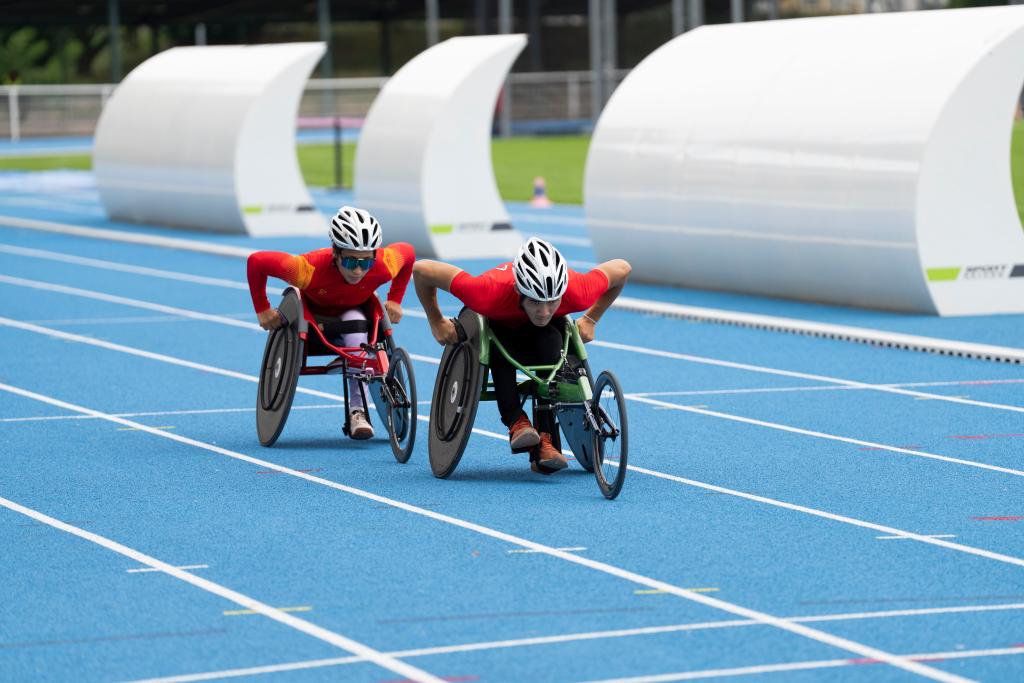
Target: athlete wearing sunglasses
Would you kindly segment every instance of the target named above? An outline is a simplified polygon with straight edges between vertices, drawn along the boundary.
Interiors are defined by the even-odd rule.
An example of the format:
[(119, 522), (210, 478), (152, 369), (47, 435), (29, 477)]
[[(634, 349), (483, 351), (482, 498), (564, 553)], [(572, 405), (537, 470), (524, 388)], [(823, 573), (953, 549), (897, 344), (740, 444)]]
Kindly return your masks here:
[[(301, 290), (304, 301), (318, 318), (336, 317), (346, 323), (347, 332), (330, 341), (339, 346), (356, 347), (367, 341), (367, 316), (364, 306), (379, 286), (391, 282), (384, 308), (391, 323), (398, 323), (402, 317), (401, 302), (410, 279), (415, 258), (413, 247), (406, 243), (395, 243), (382, 248), (382, 234), (379, 222), (365, 210), (343, 206), (332, 219), (329, 231), (332, 246), (299, 255), (268, 251), (255, 252), (248, 258), (247, 273), (251, 296), (260, 326), (267, 331), (279, 327), (283, 322), (277, 310), (271, 306), (266, 294), (266, 283), (269, 276), (281, 279)], [(350, 437), (364, 440), (373, 436), (373, 430), (367, 419), (361, 391), (356, 380), (350, 380)]]

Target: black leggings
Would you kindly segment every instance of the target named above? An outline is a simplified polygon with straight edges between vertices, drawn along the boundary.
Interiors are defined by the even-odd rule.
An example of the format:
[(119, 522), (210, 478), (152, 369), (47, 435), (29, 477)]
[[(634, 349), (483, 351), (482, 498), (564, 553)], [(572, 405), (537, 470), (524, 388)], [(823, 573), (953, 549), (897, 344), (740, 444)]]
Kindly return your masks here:
[[(547, 326), (540, 327), (528, 322), (518, 327), (506, 327), (489, 320), (489, 327), (511, 356), (523, 365), (543, 365), (554, 364), (558, 362), (564, 342), (563, 331), (565, 323), (564, 318), (559, 317), (553, 319)], [(511, 426), (522, 413), (521, 403), (517, 388), (515, 367), (507, 362), (499, 350), (493, 344), (490, 350), (490, 369), (501, 419), (506, 426)]]

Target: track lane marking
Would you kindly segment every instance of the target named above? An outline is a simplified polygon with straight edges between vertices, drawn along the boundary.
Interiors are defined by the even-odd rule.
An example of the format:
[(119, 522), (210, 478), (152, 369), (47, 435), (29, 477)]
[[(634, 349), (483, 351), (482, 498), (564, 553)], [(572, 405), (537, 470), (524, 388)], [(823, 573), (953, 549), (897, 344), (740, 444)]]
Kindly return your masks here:
[[(835, 659), (760, 665), (744, 667), (738, 667), (621, 678), (593, 680), (586, 683), (665, 683), (676, 681), (694, 680), (795, 671), (804, 671), (871, 664), (877, 663), (869, 659)], [(995, 656), (1020, 655), (1024, 654), (1024, 646), (1003, 648), (976, 650), (961, 650), (942, 652), (920, 653), (904, 655), (908, 659), (919, 662), (929, 662)]]
[(713, 366), (786, 377), (816, 381), (846, 387), (915, 397), (1020, 413), (1024, 413), (1024, 407), (980, 401), (917, 391), (884, 385), (873, 384), (822, 375), (773, 368), (649, 348), (595, 339), (590, 345), (617, 350)]
[[(676, 304), (668, 302), (622, 297), (612, 304), (616, 309), (716, 323), (739, 325), (776, 332), (780, 331), (864, 343), (889, 345), (913, 350), (964, 355), (973, 358), (1019, 363), (1024, 362), (1024, 350), (1020, 349), (929, 337), (782, 317)], [(255, 250), (191, 240), (105, 229), (91, 228), (32, 219), (26, 219), (0, 215), (0, 227), (28, 229), (100, 239), (242, 258), (246, 258)]]
[[(628, 351), (689, 362), (786, 377), (803, 379), (858, 389), (911, 396), (978, 407), (1024, 413), (1024, 407), (928, 393), (884, 385), (879, 385), (833, 377), (734, 362), (594, 339), (590, 344), (601, 347)], [(0, 282), (46, 290), (52, 288), (58, 292), (169, 313), (191, 318), (252, 329), (260, 329), (258, 325), (241, 321), (227, 320), (208, 314), (107, 294), (39, 281), (0, 275)], [(409, 311), (409, 316), (425, 319), (423, 311)]]
[[(220, 409), (206, 409), (163, 411), (131, 412), (127, 413), (113, 413), (119, 417), (134, 417), (184, 415), (196, 415), (230, 413), (254, 413), (257, 408), (222, 408)], [(0, 418), (0, 423), (8, 423), (67, 420), (93, 420), (98, 418), (87, 415), (60, 415), (56, 416), (34, 416), (11, 418)], [(292, 406), (291, 410), (328, 409), (335, 410), (341, 409), (339, 404), (312, 405)]]
[[(896, 668), (944, 683), (962, 683), (971, 680), (893, 655), (885, 651), (733, 603), (690, 591), (671, 584), (605, 563), (580, 556), (479, 524), (437, 512), (319, 477), (234, 451), (176, 434), (155, 429), (148, 426), (0, 382), (0, 390), (75, 412), (92, 414), (114, 423), (135, 427), (159, 437), (283, 473), (369, 500), (387, 505), (430, 519), (524, 548), (536, 550), (562, 560), (653, 589), (663, 590), (686, 600), (753, 620), (808, 639), (872, 659), (882, 661)], [(243, 600), (232, 600), (249, 609), (260, 609), (276, 620), (292, 619), (336, 639), (327, 642), (349, 643), (338, 646), (364, 656), (375, 656), (379, 664), (404, 675), (409, 675), (395, 667), (400, 666), (417, 675), (412, 679), (435, 682), (437, 678), (360, 644), (238, 594)], [(206, 581), (132, 550), (139, 563), (161, 568), (190, 582)], [(0, 503), (8, 507), (15, 504), (0, 498)]]
[[(967, 546), (945, 542), (940, 539), (931, 539), (926, 536), (806, 507), (697, 481), (629, 464), (628, 470), (634, 472), (703, 489), (788, 509), (862, 527), (875, 529), (890, 535), (896, 535), (945, 548), (982, 556), (1024, 567), (1024, 560)], [(73, 334), (32, 325), (0, 317), (0, 325), (7, 325), (100, 347), (123, 352), (160, 361), (257, 383), (257, 377), (182, 360)], [(507, 443), (507, 436), (486, 430), (473, 428), (473, 433), (480, 434)], [(314, 393), (341, 403), (342, 398), (321, 392)], [(417, 419), (429, 423), (429, 417), (420, 415)], [(164, 436), (171, 438), (177, 436), (163, 431)], [(302, 391), (302, 386), (296, 389)]]
[(626, 399), (658, 407), (707, 416), (806, 436), (841, 442), (868, 448), (897, 453), (1009, 474), (1015, 476), (1024, 477), (1024, 471), (958, 458), (930, 453), (924, 451), (882, 444), (790, 426), (702, 408), (671, 403), (655, 399), (641, 397), (631, 394), (625, 394)]
[[(552, 645), (573, 642), (720, 629), (743, 628), (761, 625), (751, 620), (723, 620), (712, 622), (702, 622), (604, 631), (584, 632), (497, 641), (489, 641), (387, 652), (392, 656), (406, 658), (452, 654), (499, 649)], [(200, 681), (345, 665), (363, 661), (357, 657), (306, 660), (279, 664), (180, 675), (132, 681), (131, 683), (190, 683)], [(1024, 609), (1024, 603), (1009, 603), (1000, 605), (986, 605), (943, 608), (926, 608), (911, 610), (894, 610), (875, 612), (786, 617), (790, 620), (806, 623), (939, 615), (953, 613), (1019, 610)]]
[[(0, 496), (0, 506), (21, 514), (134, 560), (189, 584), (267, 617), (284, 625), (359, 656), (381, 667), (423, 683), (440, 683), (441, 679), (395, 658), (384, 654), (363, 644), (299, 618), (290, 615), (246, 595), (217, 583), (190, 573), (113, 540), (74, 526)], [(0, 384), (0, 388), (15, 393), (22, 391), (8, 385)], [(113, 418), (112, 421), (122, 424), (133, 424), (122, 418)], [(155, 430), (147, 430), (156, 434), (168, 434)], [(35, 394), (38, 399), (50, 398)], [(64, 409), (72, 409), (69, 404), (65, 404)], [(136, 423), (139, 428), (146, 426)]]
[[(647, 397), (676, 396), (750, 394), (804, 392), (825, 391), (862, 390), (862, 387), (850, 386), (817, 385), (813, 386), (777, 387), (734, 389), (647, 392), (634, 392), (635, 395)], [(877, 384), (869, 386), (878, 387), (893, 387), (900, 388), (909, 387), (979, 385), (1023, 384), (1024, 379), (998, 379), (996, 380), (952, 380), (929, 382), (908, 382)], [(32, 321), (44, 325), (46, 321)]]
[[(243, 609), (241, 610), (228, 610), (221, 612), (225, 616), (235, 616), (256, 615), (261, 613), (259, 611), (252, 609)], [(311, 611), (313, 610), (312, 606), (296, 606), (292, 607), (286, 607), (274, 608), (283, 613), (305, 612)]]
[[(126, 573), (142, 573), (157, 572), (161, 571), (159, 568), (147, 567), (145, 568), (126, 569)], [(209, 568), (209, 565), (203, 564), (177, 566), (174, 568), (181, 570), (202, 569)]]
[[(683, 484), (738, 497), (773, 506), (877, 531), (888, 535), (904, 537), (908, 539), (997, 561), (1017, 566), (1024, 567), (1024, 559), (978, 548), (955, 543), (927, 535), (910, 532), (879, 524), (765, 497), (656, 471), (628, 464), (628, 470)], [(167, 437), (172, 434), (164, 433)], [(605, 461), (614, 465), (611, 461)]]

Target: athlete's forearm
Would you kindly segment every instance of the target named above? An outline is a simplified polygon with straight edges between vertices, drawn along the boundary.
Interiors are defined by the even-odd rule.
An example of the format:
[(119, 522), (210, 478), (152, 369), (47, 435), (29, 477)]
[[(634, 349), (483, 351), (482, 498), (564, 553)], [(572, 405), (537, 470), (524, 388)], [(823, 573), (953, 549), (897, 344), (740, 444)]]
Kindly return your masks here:
[(402, 264), (398, 272), (394, 277), (388, 291), (387, 299), (396, 303), (401, 304), (415, 264), (415, 253), (412, 245), (405, 243), (395, 243), (387, 247), (398, 253), (402, 260)]
[(413, 279), (416, 292), (430, 323), (435, 324), (444, 318), (440, 310), (437, 299), (437, 292), (439, 288), (449, 292), (451, 283), (459, 269), (444, 263), (428, 260), (418, 260), (413, 267)]
[(598, 269), (605, 273), (609, 281), (609, 289), (585, 312), (586, 316), (596, 323), (619, 295), (623, 289), (631, 271), (631, 265), (623, 259), (616, 259), (599, 265)]
[(268, 276), (261, 266), (260, 260), (255, 253), (247, 258), (247, 278), (251, 297), (254, 309), (258, 315), (270, 308), (270, 303), (266, 294), (266, 287)]

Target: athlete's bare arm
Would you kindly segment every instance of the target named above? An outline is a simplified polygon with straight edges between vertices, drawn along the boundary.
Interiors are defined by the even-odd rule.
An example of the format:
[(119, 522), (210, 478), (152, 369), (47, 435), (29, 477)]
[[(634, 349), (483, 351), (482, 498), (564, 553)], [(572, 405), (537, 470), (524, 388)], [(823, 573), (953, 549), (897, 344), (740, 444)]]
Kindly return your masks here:
[(631, 271), (631, 265), (624, 259), (614, 259), (597, 265), (597, 269), (603, 271), (608, 278), (609, 286), (607, 290), (585, 313), (577, 322), (577, 329), (584, 343), (591, 341), (595, 338), (594, 326), (608, 308), (620, 294), (626, 282)]
[(441, 345), (457, 343), (458, 337), (454, 324), (441, 313), (437, 300), (437, 290), (450, 291), (452, 281), (461, 270), (454, 266), (441, 262), (429, 260), (417, 260), (413, 267), (413, 277), (416, 293), (426, 314), (433, 336)]

